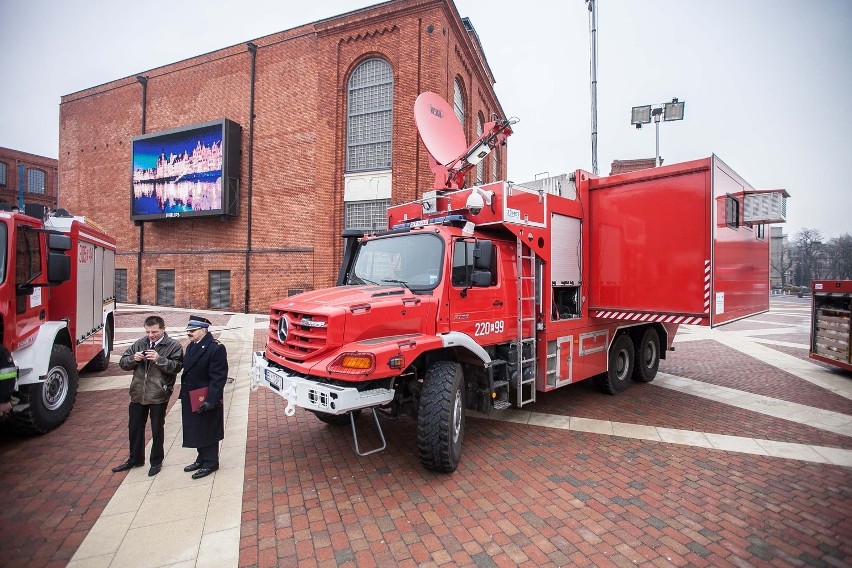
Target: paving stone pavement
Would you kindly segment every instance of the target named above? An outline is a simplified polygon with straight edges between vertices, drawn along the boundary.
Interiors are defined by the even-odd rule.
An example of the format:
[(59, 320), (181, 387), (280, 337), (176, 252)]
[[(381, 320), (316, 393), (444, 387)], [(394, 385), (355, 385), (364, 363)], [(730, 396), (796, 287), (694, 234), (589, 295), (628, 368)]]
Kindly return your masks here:
[[(383, 421), (388, 450), (365, 457), (354, 455), (350, 430), (326, 426), (304, 410), (286, 418), (282, 399), (263, 389), (249, 395), (247, 373), (252, 350), (263, 347), (268, 320), (264, 315), (210, 313), (215, 335), (227, 345), (234, 383), (228, 387), (226, 438), (222, 450), (222, 470), (193, 483), (181, 469), (195, 453), (180, 447), (179, 402), (167, 419), (167, 455), (162, 472), (152, 480), (144, 467), (113, 475), (108, 469), (126, 458), (126, 412), (128, 376), (114, 364), (103, 373), (83, 375), (75, 409), (65, 425), (44, 437), (20, 438), (0, 428), (0, 478), (5, 502), (0, 511), (0, 565), (5, 566), (605, 566), (849, 566), (852, 557), (852, 376), (807, 361), (809, 299), (773, 297), (771, 312), (715, 329), (684, 327), (654, 383), (636, 384), (616, 398), (597, 393), (587, 381), (542, 395), (534, 405), (485, 417), (469, 412), (463, 461), (453, 476), (424, 472), (418, 461), (414, 420)], [(123, 304), (118, 311), (115, 359), (141, 332), (141, 321), (149, 312), (164, 313), (169, 333), (179, 339), (189, 311)], [(366, 446), (377, 441), (364, 417), (358, 421)]]

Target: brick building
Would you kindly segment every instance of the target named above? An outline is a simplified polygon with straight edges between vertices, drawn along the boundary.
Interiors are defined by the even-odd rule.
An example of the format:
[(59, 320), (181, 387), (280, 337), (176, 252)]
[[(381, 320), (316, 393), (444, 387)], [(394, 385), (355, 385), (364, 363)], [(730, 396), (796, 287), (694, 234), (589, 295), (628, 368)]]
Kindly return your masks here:
[[(246, 42), (62, 97), (60, 109), (60, 177), (63, 189), (60, 205), (77, 214), (87, 215), (118, 239), (116, 265), (119, 300), (165, 305), (265, 312), (273, 300), (299, 291), (333, 285), (342, 253), (341, 229), (350, 227), (384, 228), (386, 206), (419, 198), (434, 184), (425, 149), (419, 141), (413, 118), (413, 104), (419, 92), (434, 91), (453, 104), (471, 141), (493, 113), (504, 116), (493, 89), (494, 80), (471, 22), (460, 16), (451, 0), (394, 0)], [(238, 215), (227, 218), (184, 218), (134, 223), (130, 218), (132, 137), (225, 118), (241, 125)], [(505, 146), (469, 174), (470, 181), (505, 179)]]
[[(621, 160), (613, 160), (611, 166), (611, 170), (609, 175), (613, 175), (630, 172), (643, 169), (654, 168), (656, 165), (656, 158), (639, 158), (641, 159)], [(661, 166), (663, 161), (661, 158), (660, 162)]]
[[(13, 207), (18, 205), (19, 199), (20, 182), (23, 181), (24, 202), (44, 205), (51, 209), (56, 208), (58, 196), (58, 160), (56, 159), (0, 147), (0, 205), (7, 207)], [(23, 176), (21, 176), (21, 167), (23, 167)]]

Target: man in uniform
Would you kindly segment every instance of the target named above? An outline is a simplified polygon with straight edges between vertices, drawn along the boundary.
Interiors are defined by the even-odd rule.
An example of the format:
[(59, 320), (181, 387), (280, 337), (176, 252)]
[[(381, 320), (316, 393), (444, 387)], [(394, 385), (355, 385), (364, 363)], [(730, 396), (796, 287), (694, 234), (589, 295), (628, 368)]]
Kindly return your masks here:
[[(183, 447), (197, 448), (198, 454), (196, 460), (183, 469), (187, 472), (193, 472), (192, 479), (199, 479), (209, 475), (219, 469), (219, 443), (224, 437), (224, 428), (223, 393), (228, 373), (228, 364), (225, 346), (220, 343), (209, 333), (210, 321), (200, 316), (192, 315), (187, 325), (186, 331), (190, 341), (186, 349), (180, 396), (182, 407), (183, 435)], [(194, 397), (198, 408), (193, 412), (192, 401)], [(206, 392), (199, 390), (206, 388)]]

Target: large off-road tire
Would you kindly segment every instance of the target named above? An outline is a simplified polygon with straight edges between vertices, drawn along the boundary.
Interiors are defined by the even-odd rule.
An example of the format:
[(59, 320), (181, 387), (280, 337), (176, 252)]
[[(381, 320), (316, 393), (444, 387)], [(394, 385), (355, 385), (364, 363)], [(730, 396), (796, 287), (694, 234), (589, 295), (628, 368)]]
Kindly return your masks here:
[[(330, 414), (322, 412), (314, 411), (314, 413), (321, 422), (334, 426), (338, 426), (349, 425), (350, 423), (349, 413), (337, 415)], [(361, 413), (361, 409), (357, 409), (349, 412), (353, 413), (355, 419), (357, 420)]]
[(26, 433), (37, 434), (47, 433), (61, 425), (68, 417), (75, 403), (78, 386), (78, 376), (76, 362), (72, 352), (68, 347), (61, 345), (53, 345), (49, 365), (49, 369), (43, 383), (29, 386), (29, 406), (27, 410), (15, 416), (18, 428)]
[(595, 383), (605, 393), (614, 395), (624, 391), (629, 386), (635, 361), (633, 343), (629, 335), (621, 333), (614, 340), (608, 355), (608, 371), (604, 374), (595, 377)]
[(464, 381), (462, 368), (458, 363), (447, 361), (439, 361), (432, 364), (427, 370), (423, 384), (418, 415), (417, 440), (420, 459), (425, 468), (437, 472), (451, 473), (456, 470), (461, 457), (465, 424)]
[(112, 336), (111, 327), (107, 325), (104, 331), (107, 348), (103, 350), (84, 367), (82, 371), (91, 372), (100, 372), (107, 369), (110, 361), (110, 355), (112, 343)]
[(653, 327), (649, 327), (644, 332), (635, 346), (635, 360), (633, 374), (633, 378), (638, 382), (647, 383), (653, 381), (658, 371), (660, 359), (660, 341), (658, 332)]

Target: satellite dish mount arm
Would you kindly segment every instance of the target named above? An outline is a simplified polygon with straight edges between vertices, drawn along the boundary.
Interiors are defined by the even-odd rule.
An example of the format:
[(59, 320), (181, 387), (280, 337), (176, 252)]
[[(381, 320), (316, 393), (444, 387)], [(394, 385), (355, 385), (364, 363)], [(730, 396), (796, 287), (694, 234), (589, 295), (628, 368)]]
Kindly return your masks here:
[(464, 185), (464, 177), (467, 172), (478, 164), (499, 145), (504, 145), (507, 138), (513, 133), (511, 125), (516, 123), (518, 119), (498, 119), (484, 125), (482, 135), (456, 160), (445, 165), (438, 162), (429, 153), (430, 168), (435, 175), (434, 189), (441, 190), (463, 189)]

